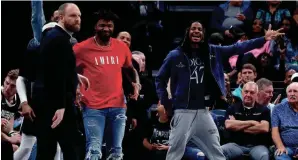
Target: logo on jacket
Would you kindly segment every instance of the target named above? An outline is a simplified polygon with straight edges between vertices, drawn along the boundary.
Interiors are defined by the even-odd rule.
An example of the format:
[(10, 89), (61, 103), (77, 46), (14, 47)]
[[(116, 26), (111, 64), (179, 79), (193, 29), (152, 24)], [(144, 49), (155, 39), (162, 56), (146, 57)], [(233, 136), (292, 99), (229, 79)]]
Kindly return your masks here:
[(175, 66), (179, 68), (184, 68), (186, 66), (181, 63), (183, 62), (181, 62), (177, 65)]

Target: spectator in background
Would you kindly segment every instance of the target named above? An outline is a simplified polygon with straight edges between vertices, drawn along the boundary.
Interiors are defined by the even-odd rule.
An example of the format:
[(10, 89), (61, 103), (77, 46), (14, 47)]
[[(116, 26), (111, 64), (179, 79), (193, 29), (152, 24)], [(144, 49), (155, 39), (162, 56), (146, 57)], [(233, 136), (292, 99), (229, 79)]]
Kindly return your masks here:
[(249, 35), (248, 35), (250, 39), (256, 38), (264, 36), (265, 32), (264, 27), (264, 23), (263, 21), (259, 19), (255, 19), (253, 22), (252, 27), (250, 31), (248, 31)]
[[(278, 69), (275, 68), (273, 62), (274, 61), (272, 56), (268, 53), (261, 53), (257, 58), (258, 67), (257, 70), (258, 76), (257, 74), (257, 79), (264, 78), (266, 78), (270, 80), (274, 80), (279, 81), (283, 80), (283, 79), (285, 72), (285, 67), (284, 65), (280, 65)], [(281, 62), (284, 63), (284, 62), (281, 58)]]
[(51, 17), (51, 21), (54, 22), (58, 22), (59, 18), (59, 11), (57, 10), (55, 11), (54, 11), (52, 16)]
[[(130, 97), (134, 91), (138, 91), (141, 87), (140, 84), (140, 80), (138, 72), (134, 67), (133, 71), (134, 70), (135, 79), (130, 78), (133, 76), (124, 69), (122, 69), (122, 76), (123, 82), (124, 96), (125, 94), (124, 101), (125, 99), (125, 104), (127, 104), (127, 98), (132, 98)], [(126, 32), (127, 31), (122, 31), (117, 35), (117, 39), (125, 43), (129, 49), (131, 46), (131, 37), (130, 33)], [(133, 127), (130, 129), (132, 129), (136, 128), (137, 124), (137, 119), (134, 117), (130, 117), (133, 116), (129, 113), (131, 113), (131, 109), (128, 109), (131, 107), (128, 107), (127, 112), (128, 119), (127, 124), (128, 124), (126, 128), (131, 127), (129, 126)]]
[[(157, 104), (158, 100), (156, 93), (154, 84), (150, 78), (149, 79), (145, 69), (146, 67), (146, 58), (143, 52), (137, 51), (133, 51), (132, 54), (132, 63), (134, 67), (138, 72), (140, 79), (141, 89), (137, 101), (132, 100), (128, 102), (128, 108), (129, 108), (131, 112), (130, 111), (131, 116), (135, 118), (137, 123), (137, 127), (133, 128), (135, 126), (129, 126), (130, 130), (132, 130), (131, 134), (126, 134), (125, 137), (130, 135), (130, 138), (124, 139), (124, 140), (123, 144), (127, 146), (123, 146), (124, 150), (125, 149), (130, 152), (128, 153), (124, 151), (124, 159), (138, 159), (137, 156), (139, 156), (143, 157), (142, 153), (143, 149), (142, 140), (143, 142), (143, 130), (144, 130), (146, 126), (144, 125), (148, 122), (147, 111), (153, 104)], [(127, 116), (129, 116), (128, 111), (127, 112)]]
[(217, 45), (221, 46), (224, 42), (224, 39), (221, 33), (217, 33), (216, 31), (216, 33), (212, 33), (210, 36), (209, 41), (210, 44)]
[(267, 3), (268, 7), (264, 9), (260, 9), (258, 10), (256, 15), (256, 19), (260, 19), (264, 24), (264, 28), (267, 30), (270, 24), (272, 25), (272, 29), (278, 29), (279, 24), (281, 23), (283, 18), (288, 17), (288, 18), (291, 17), (291, 14), (289, 10), (287, 9), (280, 8), (281, 0), (267, 0)]
[(232, 95), (230, 84), (230, 77), (225, 73), (224, 72), (224, 77), (226, 92), (226, 97), (221, 96), (221, 97), (217, 99), (215, 104), (214, 109), (222, 109), (226, 110), (229, 107), (240, 101), (241, 101), (241, 99)]
[(273, 96), (273, 90), (274, 92), (273, 83), (271, 81), (265, 78), (261, 78), (255, 83), (258, 85), (259, 93), (258, 91), (256, 102), (260, 105), (264, 107), (267, 107), (272, 112), (274, 105), (275, 104), (270, 103)]
[(287, 93), (288, 101), (283, 102), (275, 106), (273, 110), (271, 122), (272, 124), (272, 138), (276, 146), (275, 157), (276, 160), (290, 160), (294, 157), (298, 158), (298, 128), (297, 130), (298, 122), (298, 83), (296, 82), (292, 82), (287, 88)]
[(213, 11), (212, 16), (211, 25), (216, 32), (219, 32), (224, 33), (225, 37), (232, 38), (233, 36), (230, 32), (229, 30), (231, 26), (240, 27), (244, 27), (252, 21), (253, 17), (253, 13), (250, 7), (250, 1), (236, 0), (231, 0), (227, 2), (223, 4), (222, 4)]
[(271, 43), (271, 51), (275, 57), (276, 61), (276, 68), (280, 65), (285, 65), (279, 61), (284, 60), (285, 62), (286, 68), (292, 68), (296, 70), (298, 70), (298, 37), (297, 39), (298, 31), (298, 27), (296, 27), (292, 18), (293, 17), (284, 17), (278, 27), (283, 28), (282, 32), (284, 32), (285, 36), (279, 38)]
[(251, 64), (244, 64), (241, 71), (241, 76), (242, 84), (232, 92), (233, 95), (241, 99), (242, 100), (243, 100), (242, 93), (242, 89), (243, 85), (244, 85), (248, 82), (252, 81), (254, 82), (257, 76), (257, 72), (255, 66), (254, 66)]
[(296, 7), (296, 9), (293, 14), (293, 19), (295, 20), (296, 28), (298, 25), (298, 7)]
[(281, 100), (286, 99), (287, 95), (286, 93), (286, 89), (291, 82), (292, 75), (296, 73), (297, 73), (297, 71), (293, 69), (289, 69), (285, 71), (284, 81), (282, 82), (284, 82), (284, 86), (285, 86), (283, 90), (282, 90), (280, 94), (281, 94)]
[[(291, 83), (296, 82), (298, 82), (298, 73), (294, 73), (291, 78)], [(288, 98), (284, 98), (284, 100), (283, 98), (281, 102), (289, 101), (288, 100)]]
[(19, 71), (20, 70), (17, 69), (9, 71), (5, 79), (4, 84), (1, 88), (1, 139), (12, 144), (14, 152), (19, 147), (16, 145), (19, 145), (21, 140), (21, 136), (13, 130), (14, 121), (17, 116), (19, 115), (18, 111), (20, 104), (20, 100), (16, 90), (16, 81), (18, 77)]
[(117, 37), (117, 39), (123, 41), (130, 49), (131, 43), (131, 37), (130, 33), (126, 32), (127, 31), (122, 31), (121, 33), (120, 31)]
[(268, 137), (270, 137), (269, 129), (270, 117), (270, 110), (266, 107), (261, 106), (256, 103), (258, 92), (258, 85), (254, 82), (247, 82), (243, 87), (242, 93), (243, 99), (243, 103), (238, 103), (232, 106), (227, 110), (225, 123), (226, 129), (230, 131), (230, 135), (231, 137), (230, 142), (222, 146), (223, 151), (225, 155), (228, 160), (232, 159), (236, 159), (240, 158), (244, 154), (249, 154), (250, 158), (256, 160), (269, 160), (269, 151), (267, 147), (270, 145), (270, 141)]

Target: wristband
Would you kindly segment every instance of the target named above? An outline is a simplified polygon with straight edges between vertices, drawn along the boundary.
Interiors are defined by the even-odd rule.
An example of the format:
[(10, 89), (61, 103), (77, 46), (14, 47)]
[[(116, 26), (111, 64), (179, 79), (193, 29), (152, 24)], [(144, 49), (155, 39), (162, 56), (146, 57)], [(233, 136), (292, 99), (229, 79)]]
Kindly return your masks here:
[(14, 131), (10, 131), (8, 134), (9, 137), (11, 137), (17, 133)]

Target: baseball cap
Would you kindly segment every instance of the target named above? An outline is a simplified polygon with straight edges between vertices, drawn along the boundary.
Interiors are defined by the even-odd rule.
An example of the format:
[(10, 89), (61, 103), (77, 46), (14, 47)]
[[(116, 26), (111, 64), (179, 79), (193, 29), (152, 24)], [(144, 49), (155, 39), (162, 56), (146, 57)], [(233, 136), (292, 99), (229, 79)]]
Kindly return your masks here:
[(298, 82), (298, 73), (294, 73), (291, 78), (291, 81), (294, 82)]

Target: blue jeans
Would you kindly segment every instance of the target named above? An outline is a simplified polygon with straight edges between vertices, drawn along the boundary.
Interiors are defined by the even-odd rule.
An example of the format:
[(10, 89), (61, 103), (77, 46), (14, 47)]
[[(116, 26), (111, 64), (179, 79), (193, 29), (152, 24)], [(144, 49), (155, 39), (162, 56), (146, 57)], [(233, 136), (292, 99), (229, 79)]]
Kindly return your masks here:
[(101, 151), (104, 133), (105, 133), (105, 139), (107, 146), (107, 152), (108, 157), (107, 160), (121, 160), (123, 156), (122, 149), (122, 142), (124, 135), (127, 116), (126, 118), (126, 108), (109, 108), (101, 109), (95, 110), (97, 109), (91, 109), (87, 107), (84, 107), (83, 112), (83, 119), (85, 128), (86, 140), (86, 160), (97, 160), (102, 158), (102, 151)]
[(187, 146), (184, 153), (183, 157), (188, 159), (191, 160), (205, 160), (205, 158), (207, 159), (203, 152), (199, 149), (194, 147), (191, 147)]
[(298, 148), (294, 149), (296, 148), (292, 148), (286, 147), (286, 149), (288, 152), (288, 154), (283, 153), (283, 154), (279, 156), (275, 156), (275, 160), (292, 160), (292, 157), (297, 154), (298, 154)]
[(37, 143), (35, 143), (32, 148), (30, 156), (28, 160), (35, 160), (36, 159), (37, 151)]
[(268, 148), (262, 145), (247, 147), (249, 146), (241, 146), (235, 143), (229, 143), (222, 146), (222, 147), (225, 157), (226, 155), (227, 160), (240, 158), (243, 154), (249, 154), (249, 155), (252, 160), (269, 160), (269, 152)]

